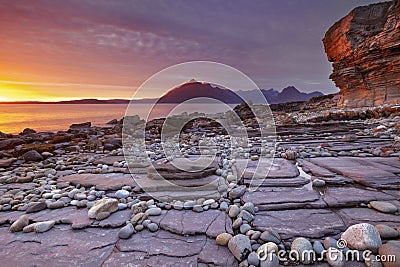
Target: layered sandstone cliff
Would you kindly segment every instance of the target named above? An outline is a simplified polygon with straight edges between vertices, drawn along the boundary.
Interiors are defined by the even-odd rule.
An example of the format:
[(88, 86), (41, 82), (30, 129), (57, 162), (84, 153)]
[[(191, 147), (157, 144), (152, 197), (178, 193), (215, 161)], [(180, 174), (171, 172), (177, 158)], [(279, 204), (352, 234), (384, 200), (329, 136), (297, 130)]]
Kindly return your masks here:
[(384, 104), (395, 104), (400, 103), (400, 0), (385, 2), (356, 8), (330, 28), (325, 35), (323, 41), (329, 62), (333, 62), (333, 72), (330, 77), (340, 89), (343, 98), (340, 104), (343, 106), (355, 107), (364, 106), (374, 106)]

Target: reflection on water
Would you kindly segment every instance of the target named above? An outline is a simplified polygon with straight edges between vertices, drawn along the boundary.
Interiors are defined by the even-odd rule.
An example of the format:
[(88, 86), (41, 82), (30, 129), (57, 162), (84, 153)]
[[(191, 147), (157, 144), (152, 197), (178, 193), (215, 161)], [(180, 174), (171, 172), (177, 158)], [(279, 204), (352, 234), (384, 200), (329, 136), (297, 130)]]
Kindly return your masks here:
[[(50, 131), (67, 130), (71, 124), (90, 121), (94, 125), (103, 125), (113, 119), (121, 119), (126, 113), (127, 104), (25, 104), (0, 104), (0, 131), (7, 133), (18, 133), (27, 128), (31, 128), (37, 131)], [(168, 112), (176, 104), (158, 104), (151, 113), (150, 120), (161, 116), (165, 116)], [(130, 114), (138, 115), (142, 118), (147, 118), (148, 114), (148, 105), (144, 104), (135, 104), (130, 107)], [(191, 104), (192, 111), (200, 111), (204, 109), (204, 106), (210, 104), (199, 104)], [(217, 112), (224, 111), (219, 105)], [(216, 110), (215, 108), (210, 110)]]

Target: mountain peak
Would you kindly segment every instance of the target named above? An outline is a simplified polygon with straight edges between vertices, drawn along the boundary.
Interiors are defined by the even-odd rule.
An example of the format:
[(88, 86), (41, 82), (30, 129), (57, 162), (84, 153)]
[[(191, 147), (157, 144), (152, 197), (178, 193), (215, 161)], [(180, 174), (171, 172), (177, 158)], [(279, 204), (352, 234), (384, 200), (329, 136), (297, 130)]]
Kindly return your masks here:
[(184, 84), (194, 83), (197, 83), (198, 81), (194, 78), (191, 79)]
[(300, 93), (300, 92), (296, 87), (292, 86), (287, 86), (289, 87), (284, 88), (281, 93)]

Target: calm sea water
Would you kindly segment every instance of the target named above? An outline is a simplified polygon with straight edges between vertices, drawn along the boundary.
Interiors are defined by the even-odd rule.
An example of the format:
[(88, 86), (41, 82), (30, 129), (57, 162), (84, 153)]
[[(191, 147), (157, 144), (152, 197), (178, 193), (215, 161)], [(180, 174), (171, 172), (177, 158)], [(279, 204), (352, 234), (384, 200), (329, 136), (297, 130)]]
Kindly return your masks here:
[[(109, 121), (113, 119), (121, 119), (126, 113), (127, 105), (123, 104), (35, 104), (31, 105), (9, 104), (0, 104), (0, 131), (6, 133), (18, 133), (27, 128), (31, 128), (37, 131), (50, 131), (67, 130), (72, 123), (80, 123), (89, 121), (98, 126), (104, 125)], [(149, 106), (142, 104), (136, 104), (133, 108), (131, 107), (129, 111), (129, 115), (138, 115), (142, 118), (146, 118), (148, 114)], [(151, 118), (155, 118), (165, 116), (165, 112), (170, 110), (175, 104), (160, 104), (152, 111)], [(197, 111), (202, 112), (210, 108), (202, 104), (191, 104), (192, 111)], [(228, 110), (222, 106), (216, 106), (211, 109), (217, 112)]]

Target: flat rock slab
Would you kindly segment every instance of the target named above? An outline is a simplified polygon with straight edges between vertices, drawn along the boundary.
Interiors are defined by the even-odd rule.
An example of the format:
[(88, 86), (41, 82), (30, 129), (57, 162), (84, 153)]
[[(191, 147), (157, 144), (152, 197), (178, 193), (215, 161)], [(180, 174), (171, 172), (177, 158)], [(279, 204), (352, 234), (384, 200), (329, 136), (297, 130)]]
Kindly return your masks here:
[(217, 190), (218, 185), (220, 185), (219, 180), (221, 176), (214, 175), (197, 179), (179, 180), (161, 180), (146, 179), (138, 180), (138, 185), (144, 190), (148, 192), (163, 191), (175, 191), (198, 190), (202, 191), (207, 190)]
[(157, 179), (161, 179), (156, 176), (160, 176), (167, 180), (178, 180), (193, 179), (197, 179), (209, 176), (215, 173), (218, 167), (219, 158), (205, 157), (193, 157), (189, 158), (177, 158), (170, 162), (164, 163), (163, 160), (157, 161), (152, 164), (148, 169), (148, 174), (157, 174), (152, 178)]
[(149, 195), (153, 198), (163, 201), (168, 202), (175, 200), (182, 200), (182, 201), (190, 199), (197, 199), (201, 198), (210, 199), (219, 199), (220, 197), (220, 193), (215, 190), (210, 190), (206, 191), (195, 189), (197, 190), (186, 190), (181, 192), (179, 191), (167, 191), (147, 192), (142, 196), (149, 196)]
[(263, 159), (256, 161), (247, 160), (243, 159), (238, 159), (235, 165), (239, 175), (246, 179), (250, 179), (254, 178), (262, 179), (266, 177), (271, 178), (293, 178), (299, 176), (300, 173), (297, 167), (291, 161), (281, 158), (276, 158), (272, 159), (268, 158)]
[(34, 222), (46, 221), (53, 220), (57, 223), (70, 224), (75, 228), (84, 228), (90, 226), (94, 220), (88, 218), (87, 213), (87, 208), (79, 209), (72, 207), (66, 207), (58, 209), (51, 210), (47, 209), (37, 212), (38, 213), (27, 214), (30, 220)]
[(376, 166), (377, 163), (374, 162), (375, 166), (369, 162), (370, 158), (339, 157), (338, 158), (331, 157), (327, 158), (313, 158), (309, 160), (315, 164), (323, 167), (329, 170), (344, 176), (352, 179), (358, 183), (367, 186), (375, 188), (386, 189), (400, 189), (400, 177), (394, 173), (386, 171)]
[(373, 209), (365, 208), (345, 208), (338, 211), (346, 223), (347, 226), (360, 223), (369, 223), (374, 225), (377, 224), (385, 224), (389, 226), (396, 227), (400, 226), (400, 216), (395, 215), (391, 214), (382, 213)]
[(337, 174), (326, 169), (313, 163), (308, 160), (304, 159), (297, 159), (297, 162), (302, 165), (304, 169), (308, 169), (312, 174), (313, 176), (320, 177), (333, 177), (337, 175)]
[(252, 179), (246, 179), (242, 182), (249, 187), (300, 187), (310, 183), (310, 180), (307, 179), (303, 177), (299, 176), (300, 177), (290, 178), (274, 178), (256, 179), (250, 180)]
[(112, 165), (115, 163), (113, 162), (118, 162), (125, 161), (125, 157), (123, 156), (109, 156), (111, 157), (106, 157), (98, 159), (97, 159), (92, 163), (96, 165), (99, 164), (108, 165)]
[(90, 187), (95, 186), (97, 190), (106, 190), (104, 191), (112, 190), (116, 190), (120, 189), (124, 186), (128, 185), (133, 187), (137, 186), (134, 180), (130, 174), (111, 173), (109, 174), (75, 174), (66, 176), (59, 178), (58, 182), (69, 182), (74, 185), (79, 184), (85, 187)]
[[(112, 262), (120, 262), (125, 263), (128, 259), (125, 253), (133, 253), (133, 262), (136, 258), (139, 262), (142, 258), (150, 266), (158, 266), (162, 260), (166, 260), (167, 264), (163, 266), (197, 266), (197, 263), (202, 263), (220, 266), (238, 266), (237, 262), (226, 246), (217, 246), (214, 240), (203, 235), (187, 236), (183, 236), (168, 232), (169, 231), (160, 230), (154, 233), (143, 231), (133, 235), (130, 239), (124, 240), (120, 239), (117, 245), (120, 252), (114, 252), (105, 264), (113, 267)], [(143, 260), (140, 266), (144, 265)]]
[(0, 241), (2, 245), (0, 248), (1, 264), (4, 266), (94, 266), (98, 267), (103, 263), (112, 252), (117, 241), (117, 236), (118, 230), (108, 229), (100, 229), (94, 228), (76, 231), (70, 229), (70, 226), (64, 225), (56, 225), (52, 230), (40, 234), (34, 233), (11, 233), (7, 227), (0, 227)]
[(174, 267), (189, 266), (197, 266), (197, 256), (179, 257), (173, 257), (162, 255), (158, 255), (148, 256), (148, 254), (144, 252), (113, 252), (111, 256), (106, 260), (102, 266), (106, 267), (125, 266), (147, 266), (151, 267), (168, 266)]
[(119, 211), (112, 213), (109, 217), (105, 219), (100, 221), (95, 221), (97, 222), (93, 223), (93, 226), (106, 227), (115, 228), (125, 226), (127, 220), (128, 221), (129, 221), (131, 217), (131, 213), (130, 209), (126, 209), (126, 210)]
[(18, 211), (7, 211), (5, 212), (1, 212), (0, 215), (0, 225), (7, 224), (11, 224), (15, 221), (22, 215), (25, 213)]
[[(399, 170), (400, 170), (400, 160), (396, 157), (376, 157), (372, 158), (372, 161), (375, 162), (390, 166), (395, 168)], [(398, 172), (397, 170), (396, 173)]]
[(218, 210), (210, 210), (199, 213), (188, 210), (176, 211), (178, 210), (168, 210), (170, 211), (165, 211), (159, 216), (151, 216), (151, 220), (159, 224), (160, 228), (168, 231), (174, 233), (182, 235), (193, 235), (204, 234), (210, 237), (214, 238), (221, 233), (233, 233), (232, 227), (231, 220), (226, 213)]
[(351, 187), (328, 187), (323, 198), (327, 205), (332, 208), (345, 207), (355, 207), (362, 203), (367, 204), (371, 201), (381, 200), (383, 201), (388, 200), (392, 200), (397, 199), (393, 196), (377, 191), (363, 189), (359, 188)]
[(243, 202), (251, 202), (258, 207), (260, 211), (271, 210), (278, 210), (296, 208), (323, 208), (327, 206), (320, 198), (318, 192), (304, 188), (291, 189), (285, 188), (260, 188), (253, 192), (246, 192), (242, 199)]
[(283, 239), (289, 239), (296, 237), (321, 238), (325, 236), (332, 236), (344, 231), (346, 227), (341, 218), (335, 213), (329, 210), (323, 209), (298, 209), (294, 210), (286, 210), (278, 211), (258, 212), (252, 225), (258, 230), (263, 231), (267, 228), (272, 228), (279, 232), (279, 233)]

